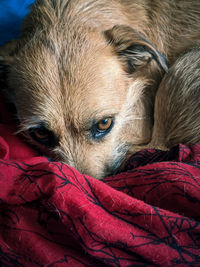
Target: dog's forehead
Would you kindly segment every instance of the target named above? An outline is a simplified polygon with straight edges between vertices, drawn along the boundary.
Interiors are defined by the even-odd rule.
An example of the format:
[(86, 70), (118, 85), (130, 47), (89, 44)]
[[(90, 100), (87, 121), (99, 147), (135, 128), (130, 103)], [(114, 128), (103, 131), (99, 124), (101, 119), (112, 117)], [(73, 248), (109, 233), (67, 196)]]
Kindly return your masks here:
[[(70, 117), (70, 120), (80, 123), (86, 121), (88, 117), (95, 116), (96, 112), (100, 113), (100, 111), (108, 115), (112, 112), (112, 113), (116, 112), (118, 105), (122, 98), (125, 76), (121, 64), (113, 51), (112, 47), (108, 45), (106, 41), (102, 35), (96, 35), (96, 33), (88, 33), (88, 37), (83, 33), (80, 40), (78, 34), (70, 44), (69, 39), (63, 51), (59, 56), (59, 60), (55, 61), (57, 72), (55, 73), (58, 86), (57, 89), (57, 93), (55, 97), (60, 94), (61, 105), (64, 116), (66, 118)], [(50, 61), (47, 65), (48, 67), (51, 63)], [(116, 92), (120, 89), (120, 93)], [(53, 68), (52, 73), (55, 71)]]
[[(119, 106), (123, 98), (123, 89), (125, 85), (126, 81), (122, 68), (116, 57), (110, 54), (106, 51), (102, 51), (98, 54), (94, 55), (92, 59), (88, 59), (79, 66), (77, 66), (77, 73), (74, 74), (78, 76), (73, 79), (68, 79), (68, 75), (64, 76), (64, 89), (63, 93), (64, 99), (65, 104), (63, 108), (65, 109), (66, 116), (70, 116), (76, 120), (83, 121), (87, 121), (89, 117), (97, 118), (112, 114), (117, 113)], [(70, 76), (73, 77), (74, 73)]]
[(26, 108), (29, 109), (29, 113), (33, 112), (49, 123), (53, 127), (62, 128), (70, 123), (77, 127), (84, 126), (89, 119), (100, 118), (117, 113), (123, 98), (123, 89), (126, 82), (125, 75), (117, 58), (113, 53), (112, 49), (104, 42), (98, 44), (101, 38), (96, 40), (91, 44), (87, 44), (85, 48), (81, 45), (82, 53), (77, 49), (73, 49), (73, 43), (59, 56), (43, 45), (39, 47), (35, 46), (30, 47), (27, 51), (22, 54), (17, 63), (17, 67), (19, 74), (24, 82), (22, 88), (24, 88), (23, 92), (32, 103), (33, 108), (31, 112), (28, 103)]

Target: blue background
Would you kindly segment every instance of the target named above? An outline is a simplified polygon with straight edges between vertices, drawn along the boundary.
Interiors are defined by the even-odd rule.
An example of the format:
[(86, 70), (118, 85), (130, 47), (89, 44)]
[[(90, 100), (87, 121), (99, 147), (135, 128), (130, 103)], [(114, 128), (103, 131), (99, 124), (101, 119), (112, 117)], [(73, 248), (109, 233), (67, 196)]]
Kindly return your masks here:
[(21, 24), (24, 18), (28, 13), (31, 5), (34, 1), (35, 0), (0, 0), (0, 46), (11, 39), (18, 37)]

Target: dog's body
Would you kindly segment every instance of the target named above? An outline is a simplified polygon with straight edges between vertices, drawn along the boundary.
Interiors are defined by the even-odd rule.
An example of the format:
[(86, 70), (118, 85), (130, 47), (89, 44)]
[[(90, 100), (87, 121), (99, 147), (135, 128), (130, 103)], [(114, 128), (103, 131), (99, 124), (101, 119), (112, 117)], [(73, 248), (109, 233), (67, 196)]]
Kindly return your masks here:
[(198, 46), (179, 57), (169, 71), (165, 76), (162, 81), (157, 92), (155, 100), (154, 124), (151, 143), (150, 141), (149, 147), (154, 147), (162, 149), (168, 149), (175, 144), (182, 143), (186, 144), (191, 143), (200, 143), (200, 46)]
[(137, 150), (145, 144), (150, 142), (153, 123), (153, 111), (154, 97), (159, 83), (167, 69), (165, 57), (171, 66), (180, 54), (197, 44), (200, 40), (200, 2), (183, 0), (110, 0), (72, 0), (38, 0), (25, 21), (20, 39), (12, 49), (5, 47), (0, 51), (8, 65), (9, 92), (17, 109), (22, 131), (28, 131), (35, 143), (39, 144), (41, 149), (50, 153), (55, 160), (62, 160), (84, 173), (100, 178), (117, 171), (127, 155)]

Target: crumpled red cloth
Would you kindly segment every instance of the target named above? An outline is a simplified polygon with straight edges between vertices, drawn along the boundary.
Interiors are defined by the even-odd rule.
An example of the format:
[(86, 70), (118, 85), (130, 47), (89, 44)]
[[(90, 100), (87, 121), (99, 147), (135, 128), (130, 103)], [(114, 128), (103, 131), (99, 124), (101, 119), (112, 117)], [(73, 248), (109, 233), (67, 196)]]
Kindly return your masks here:
[(131, 157), (122, 173), (99, 181), (80, 173), (74, 169), (62, 163), (50, 162), (47, 158), (39, 156), (21, 137), (13, 134), (16, 129), (12, 122), (6, 119), (4, 108), (1, 108), (0, 112), (3, 117), (0, 126), (0, 266), (98, 266), (200, 266), (200, 145), (192, 145), (188, 146), (178, 145), (169, 152), (154, 150), (145, 150), (135, 154)]

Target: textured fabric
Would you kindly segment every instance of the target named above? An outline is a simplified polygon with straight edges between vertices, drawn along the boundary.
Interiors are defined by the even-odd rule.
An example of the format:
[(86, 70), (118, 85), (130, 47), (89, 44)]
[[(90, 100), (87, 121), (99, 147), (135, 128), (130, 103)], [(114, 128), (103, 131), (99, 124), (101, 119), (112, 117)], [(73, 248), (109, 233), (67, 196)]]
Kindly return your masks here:
[(19, 30), (21, 26), (22, 21), (29, 11), (29, 9), (30, 5), (35, 1), (33, 0), (0, 0), (0, 46), (11, 39), (17, 38), (19, 34)]
[(181, 145), (175, 147), (169, 152), (146, 150), (132, 156), (121, 174), (99, 181), (81, 174), (74, 169), (62, 163), (50, 162), (47, 158), (39, 156), (36, 151), (26, 144), (22, 137), (12, 134), (16, 129), (5, 112), (5, 107), (2, 106), (0, 112), (2, 117), (0, 127), (0, 266), (200, 266), (200, 145), (185, 146)]

